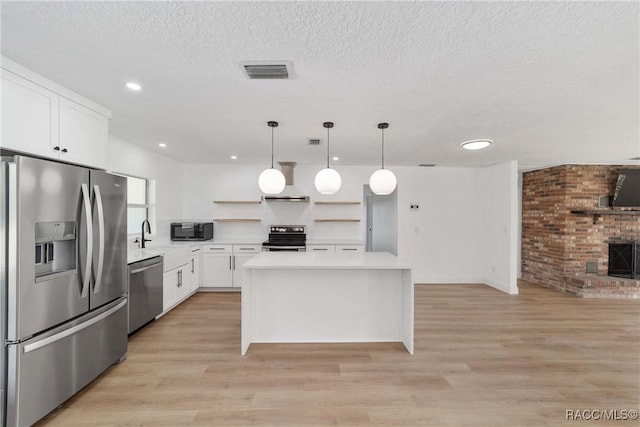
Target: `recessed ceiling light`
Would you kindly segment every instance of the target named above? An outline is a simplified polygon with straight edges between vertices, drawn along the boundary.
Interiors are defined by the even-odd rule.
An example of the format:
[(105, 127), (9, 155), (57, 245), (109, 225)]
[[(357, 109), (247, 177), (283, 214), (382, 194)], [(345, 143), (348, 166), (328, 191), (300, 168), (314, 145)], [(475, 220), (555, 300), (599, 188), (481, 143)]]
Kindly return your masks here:
[(333, 161), (338, 161), (339, 159), (339, 157), (335, 156), (331, 159), (333, 159)]
[(165, 143), (159, 143), (158, 146), (162, 148), (166, 148), (167, 146), (167, 144)]
[(472, 140), (466, 141), (460, 144), (462, 148), (469, 150), (478, 150), (483, 149), (487, 147), (492, 144), (493, 141), (489, 139), (475, 139), (477, 140)]
[(141, 90), (141, 86), (139, 84), (132, 82), (128, 82), (127, 84), (126, 82), (126, 87), (131, 90), (135, 91), (139, 91)]
[(235, 155), (231, 155), (230, 157), (232, 160), (236, 160), (239, 158)]

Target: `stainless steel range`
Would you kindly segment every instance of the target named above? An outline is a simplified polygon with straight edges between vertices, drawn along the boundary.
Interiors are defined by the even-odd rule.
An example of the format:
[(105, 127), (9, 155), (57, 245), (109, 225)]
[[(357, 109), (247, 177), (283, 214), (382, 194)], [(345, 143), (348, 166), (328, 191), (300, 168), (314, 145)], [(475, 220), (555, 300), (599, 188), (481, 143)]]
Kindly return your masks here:
[(306, 238), (305, 227), (301, 225), (281, 225), (279, 226), (270, 226), (269, 240), (262, 243), (263, 251), (306, 251)]

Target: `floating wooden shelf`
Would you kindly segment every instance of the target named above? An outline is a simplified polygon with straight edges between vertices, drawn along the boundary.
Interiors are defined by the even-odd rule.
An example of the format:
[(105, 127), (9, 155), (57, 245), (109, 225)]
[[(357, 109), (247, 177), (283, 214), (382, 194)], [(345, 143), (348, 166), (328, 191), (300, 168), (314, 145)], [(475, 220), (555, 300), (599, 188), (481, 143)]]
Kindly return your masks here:
[(318, 218), (320, 219), (315, 219), (315, 222), (359, 222), (362, 220), (358, 219), (338, 218), (330, 218), (322, 219)]
[(571, 213), (577, 215), (593, 215), (593, 224), (597, 224), (596, 223), (599, 217), (603, 215), (616, 216), (624, 215), (629, 216), (640, 216), (640, 210), (624, 210), (602, 209), (581, 209), (579, 210), (572, 210)]
[(362, 203), (358, 201), (316, 201), (318, 202), (314, 202), (314, 204), (321, 205), (359, 205)]
[(262, 219), (254, 218), (219, 218), (217, 219), (213, 219), (214, 222), (260, 222), (261, 220)]
[(236, 201), (220, 200), (214, 200), (213, 203), (222, 204), (259, 204), (263, 203), (259, 200), (256, 201), (252, 200), (240, 200)]

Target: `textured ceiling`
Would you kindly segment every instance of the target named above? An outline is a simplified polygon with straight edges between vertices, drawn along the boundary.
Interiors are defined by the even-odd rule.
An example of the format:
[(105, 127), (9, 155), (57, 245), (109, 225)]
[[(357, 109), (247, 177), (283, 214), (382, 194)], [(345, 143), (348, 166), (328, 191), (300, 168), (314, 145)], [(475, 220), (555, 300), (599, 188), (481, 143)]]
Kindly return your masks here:
[[(269, 163), (270, 129), (265, 125), (269, 119), (281, 122), (276, 131), (276, 159), (318, 164), (325, 159), (326, 135), (322, 121), (335, 121), (331, 136), (332, 155), (340, 156), (339, 164), (376, 164), (379, 160), (380, 132), (375, 125), (384, 120), (391, 124), (386, 133), (387, 163), (399, 165), (426, 163), (453, 166), (484, 165), (516, 159), (523, 169), (563, 163), (618, 163), (640, 155), (639, 112), (639, 3), (585, 2), (48, 2), (1, 2), (3, 55), (113, 110), (112, 134), (158, 151), (157, 142), (167, 142), (166, 153), (176, 159), (193, 162), (228, 162), (233, 153), (244, 163)], [(243, 76), (240, 62), (249, 60), (285, 60), (293, 62), (294, 79), (273, 81), (250, 80)], [(458, 146), (463, 141), (478, 138), (494, 138), (494, 145), (480, 152), (466, 152)], [(134, 94), (123, 87), (126, 81), (139, 81), (144, 90)], [(322, 138), (321, 147), (307, 146), (307, 138)]]

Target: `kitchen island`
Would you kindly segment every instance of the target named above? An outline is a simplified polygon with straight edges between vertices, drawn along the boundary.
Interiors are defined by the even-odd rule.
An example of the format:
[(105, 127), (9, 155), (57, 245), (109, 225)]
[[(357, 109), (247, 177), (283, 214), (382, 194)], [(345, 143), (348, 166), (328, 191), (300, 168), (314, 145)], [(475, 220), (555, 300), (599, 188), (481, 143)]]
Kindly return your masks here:
[(358, 253), (262, 252), (244, 264), (245, 272), (245, 283), (242, 290), (242, 322), (241, 354), (245, 355), (251, 343), (402, 342), (409, 353), (413, 354), (414, 338), (414, 288), (410, 267), (399, 262), (398, 258), (388, 253)]

